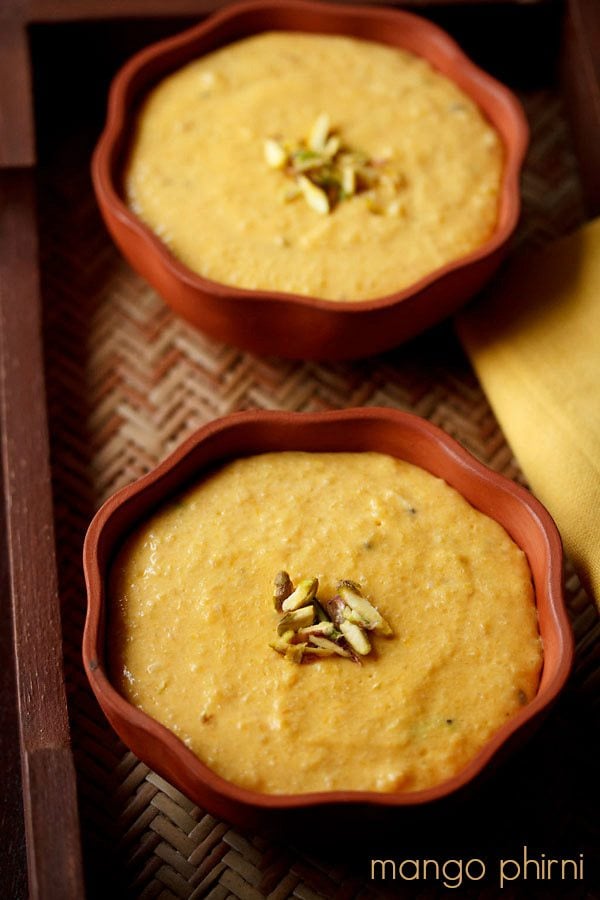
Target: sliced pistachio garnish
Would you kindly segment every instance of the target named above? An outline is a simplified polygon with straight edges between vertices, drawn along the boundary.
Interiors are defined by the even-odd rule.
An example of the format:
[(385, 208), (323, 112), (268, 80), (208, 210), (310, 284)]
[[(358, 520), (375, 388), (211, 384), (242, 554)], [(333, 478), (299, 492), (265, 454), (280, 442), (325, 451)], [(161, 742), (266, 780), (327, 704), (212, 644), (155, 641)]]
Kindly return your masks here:
[(348, 658), (350, 658), (352, 654), (341, 645), (328, 639), (317, 636), (311, 636), (311, 642), (318, 647), (329, 650), (332, 654), (336, 654)]
[(309, 149), (302, 148), (291, 153), (290, 163), (293, 170), (296, 175), (301, 173), (310, 171), (312, 169), (321, 169), (327, 161), (323, 154), (314, 151)]
[(340, 148), (341, 144), (341, 138), (337, 135), (333, 135), (328, 138), (323, 148), (323, 153), (332, 160), (338, 152)]
[(313, 603), (315, 608), (315, 612), (316, 618), (318, 623), (325, 622), (330, 622), (330, 618), (320, 602), (314, 597)]
[(318, 622), (318, 623), (305, 627), (299, 630), (300, 634), (305, 635), (335, 638), (341, 634), (331, 622)]
[(322, 152), (325, 147), (330, 130), (330, 119), (327, 113), (321, 113), (314, 122), (309, 135), (308, 144), (311, 149), (317, 152)]
[(328, 213), (330, 209), (330, 203), (327, 193), (310, 180), (304, 175), (298, 176), (298, 183), (306, 201), (311, 208), (317, 212), (324, 215)]
[(317, 577), (302, 579), (295, 588), (286, 572), (282, 571), (276, 576), (274, 584), (274, 600), (276, 609), (285, 614), (280, 618), (277, 628), (278, 638), (269, 644), (272, 648), (293, 662), (300, 663), (306, 658), (339, 655), (360, 663), (360, 657), (370, 654), (371, 645), (366, 632), (372, 631), (387, 635), (392, 635), (392, 629), (372, 603), (364, 596), (360, 585), (350, 580), (342, 580), (337, 585), (338, 594), (321, 603), (316, 596), (319, 584)]
[(293, 591), (284, 599), (281, 609), (285, 612), (296, 610), (310, 603), (315, 596), (318, 588), (318, 578), (308, 578), (301, 581)]
[(277, 652), (285, 656), (290, 642), (282, 638), (269, 642), (269, 646)]
[(304, 653), (307, 647), (306, 643), (302, 643), (298, 644), (288, 644), (285, 654), (286, 658), (295, 663), (301, 663), (303, 658)]
[(367, 620), (356, 611), (348, 606), (344, 608), (344, 619), (365, 629), (366, 630), (373, 630), (373, 628)]
[(350, 646), (359, 654), (364, 656), (369, 654), (371, 647), (370, 643), (363, 630), (357, 625), (347, 621), (343, 621), (340, 626), (341, 631)]
[(264, 141), (264, 154), (266, 162), (271, 168), (280, 169), (284, 167), (287, 161), (287, 154), (284, 148), (276, 139), (269, 138)]
[(342, 167), (342, 188), (346, 197), (350, 197), (354, 195), (356, 191), (356, 172), (354, 167), (351, 164), (347, 164)]
[(339, 582), (337, 588), (338, 594), (347, 605), (352, 610), (365, 622), (364, 627), (368, 630), (373, 630), (386, 636), (391, 636), (393, 632), (390, 626), (379, 612), (363, 595), (360, 586), (354, 582), (346, 580)]
[(283, 602), (293, 593), (293, 584), (287, 572), (285, 571), (280, 571), (276, 576), (274, 580), (274, 591), (273, 596), (274, 606), (277, 611), (281, 611)]
[(282, 635), (289, 630), (296, 632), (301, 628), (313, 624), (314, 620), (314, 607), (311, 605), (297, 610), (292, 611), (286, 614), (280, 621), (277, 628), (277, 634)]
[(395, 204), (397, 193), (406, 186), (406, 177), (394, 164), (391, 154), (377, 159), (372, 158), (360, 150), (346, 146), (339, 133), (332, 129), (330, 115), (321, 112), (311, 127), (307, 138), (295, 142), (271, 137), (264, 142), (264, 154), (267, 165), (273, 169), (278, 169), (294, 181), (297, 187), (297, 194), (283, 196), (285, 202), (299, 194), (313, 210), (322, 215), (328, 214), (341, 202), (363, 192), (368, 192), (373, 194), (366, 204), (366, 209), (379, 214), (397, 215), (402, 206)]
[(338, 595), (337, 595), (325, 602), (325, 607), (333, 623), (339, 627), (344, 620), (344, 614), (345, 604), (342, 598)]

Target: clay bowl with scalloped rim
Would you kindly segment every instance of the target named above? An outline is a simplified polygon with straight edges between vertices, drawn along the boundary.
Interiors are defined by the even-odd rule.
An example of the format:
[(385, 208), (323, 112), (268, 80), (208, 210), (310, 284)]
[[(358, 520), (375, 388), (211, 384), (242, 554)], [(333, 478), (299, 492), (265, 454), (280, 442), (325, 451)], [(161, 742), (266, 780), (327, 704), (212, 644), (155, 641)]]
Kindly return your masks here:
[[(84, 564), (88, 596), (88, 606), (83, 645), (84, 667), (100, 706), (123, 742), (140, 758), (206, 810), (235, 822), (249, 825), (275, 812), (289, 816), (308, 809), (323, 814), (328, 807), (351, 809), (412, 808), (450, 797), (473, 783), (527, 734), (543, 715), (566, 682), (572, 662), (573, 642), (563, 596), (561, 539), (549, 514), (527, 490), (481, 464), (441, 429), (416, 416), (390, 409), (367, 408), (312, 414), (254, 411), (235, 414), (215, 421), (197, 431), (155, 469), (111, 497), (97, 513), (87, 533), (84, 550)], [(108, 575), (112, 559), (130, 531), (145, 520), (157, 507), (172, 500), (182, 489), (225, 460), (257, 453), (290, 450), (317, 451), (379, 451), (413, 463), (444, 479), (475, 507), (500, 523), (526, 554), (531, 570), (544, 653), (544, 665), (536, 697), (502, 726), (468, 765), (451, 778), (423, 791), (390, 793), (337, 791), (290, 795), (269, 795), (234, 785), (209, 769), (176, 735), (130, 703), (112, 686), (107, 669)]]
[[(92, 173), (96, 196), (107, 227), (124, 256), (177, 313), (211, 337), (256, 353), (306, 359), (351, 359), (380, 352), (397, 345), (451, 314), (485, 284), (499, 265), (518, 220), (520, 209), (519, 176), (528, 141), (528, 128), (522, 108), (513, 93), (470, 61), (447, 33), (425, 19), (400, 10), (308, 2), (304, 0), (252, 0), (229, 6), (199, 25), (140, 51), (118, 72), (111, 87), (106, 124), (93, 156)], [(340, 302), (302, 295), (236, 288), (200, 276), (178, 260), (160, 239), (131, 211), (124, 198), (122, 177), (138, 104), (154, 83), (183, 65), (228, 43), (267, 30), (287, 30), (347, 35), (403, 48), (425, 58), (471, 97), (496, 129), (504, 145), (505, 158), (496, 227), (489, 239), (475, 250), (431, 272), (412, 285), (389, 296), (362, 301)]]

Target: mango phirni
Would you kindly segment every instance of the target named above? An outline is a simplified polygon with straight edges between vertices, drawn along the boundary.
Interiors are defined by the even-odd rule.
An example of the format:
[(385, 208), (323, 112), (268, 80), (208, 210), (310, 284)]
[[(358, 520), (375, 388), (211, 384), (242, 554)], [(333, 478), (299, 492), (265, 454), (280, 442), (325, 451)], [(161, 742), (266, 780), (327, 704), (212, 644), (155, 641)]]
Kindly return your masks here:
[(165, 78), (149, 93), (138, 114), (125, 174), (125, 191), (130, 207), (187, 267), (211, 280), (240, 288), (295, 293), (335, 301), (355, 301), (381, 297), (403, 289), (448, 263), (469, 253), (490, 239), (496, 225), (503, 169), (503, 147), (499, 135), (465, 93), (422, 58), (386, 45), (346, 37), (272, 31), (238, 41), (198, 59)]
[[(500, 525), (474, 508), (442, 480), (411, 464), (382, 454), (278, 452), (240, 459), (223, 466), (154, 514), (129, 537), (120, 550), (111, 571), (108, 649), (113, 682), (128, 700), (173, 731), (210, 768), (235, 784), (269, 793), (297, 793), (338, 789), (406, 792), (431, 787), (460, 772), (505, 722), (535, 695), (543, 660), (529, 567), (524, 555)], [(387, 625), (385, 632), (367, 631), (371, 651), (366, 654), (307, 656), (299, 662), (273, 649), (281, 614), (273, 606), (273, 580), (283, 571), (295, 585), (318, 578), (317, 600), (327, 609), (342, 580), (354, 582)]]

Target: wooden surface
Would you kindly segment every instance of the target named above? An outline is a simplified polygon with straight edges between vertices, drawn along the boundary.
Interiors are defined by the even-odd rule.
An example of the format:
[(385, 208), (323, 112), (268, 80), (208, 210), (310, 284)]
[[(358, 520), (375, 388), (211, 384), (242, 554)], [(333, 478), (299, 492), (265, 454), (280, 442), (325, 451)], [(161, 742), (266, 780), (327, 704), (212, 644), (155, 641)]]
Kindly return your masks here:
[(22, 802), (18, 724), (12, 631), (12, 614), (6, 541), (4, 504), (0, 501), (0, 659), (2, 663), (0, 668), (0, 764), (0, 835), (3, 843), (1, 858), (4, 864), (0, 866), (0, 881), (7, 896), (14, 900), (24, 900), (27, 892), (26, 867), (26, 854)]
[[(148, 320), (140, 319), (142, 344), (135, 343), (141, 374), (148, 364), (148, 379), (134, 375), (125, 379), (123, 400), (134, 400), (130, 419), (120, 420), (132, 440), (126, 445), (126, 464), (116, 469), (110, 444), (98, 450), (97, 441), (108, 437), (99, 398), (91, 461), (85, 422), (90, 412), (85, 347), (90, 322), (108, 314), (98, 291), (113, 278), (120, 280), (124, 298), (137, 291), (150, 303), (142, 285), (134, 287), (96, 223), (86, 231), (91, 201), (88, 184), (67, 180), (55, 207), (45, 202), (45, 286), (54, 284), (70, 314), (68, 321), (51, 321), (47, 329), (55, 478), (60, 490), (57, 520), (63, 592), (68, 601), (67, 656), (80, 773), (88, 869), (101, 878), (96, 896), (116, 896), (129, 877), (115, 857), (115, 823), (125, 814), (138, 857), (127, 862), (138, 875), (137, 893), (155, 897), (158, 884), (166, 897), (192, 895), (177, 879), (190, 871), (172, 855), (189, 850), (191, 844), (173, 835), (173, 821), (181, 823), (180, 800), (117, 745), (80, 688), (78, 647), (81, 595), (71, 584), (78, 579), (77, 540), (93, 507), (118, 478), (129, 478), (168, 449), (201, 415), (216, 415), (245, 403), (301, 408), (313, 398), (324, 405), (388, 401), (432, 417), (468, 445), (481, 443), (491, 464), (510, 470), (510, 454), (470, 376), (452, 354), (439, 357), (439, 332), (419, 343), (413, 353), (351, 367), (345, 376), (335, 367), (318, 371), (240, 358), (234, 350), (214, 347), (183, 329), (174, 346), (188, 348), (190, 364), (174, 363), (173, 377), (180, 382), (181, 398), (172, 399), (174, 422), (184, 409), (192, 418), (165, 432), (166, 411), (161, 403), (152, 411), (157, 371), (170, 373), (170, 347), (155, 345), (165, 325), (163, 306), (151, 301)], [(46, 413), (40, 346), (36, 248), (31, 175), (11, 167), (1, 178), (0, 306), (2, 310), (4, 456), (21, 708), (21, 734), (32, 897), (83, 898), (73, 772), (66, 725), (47, 452)], [(109, 17), (197, 15), (204, 0), (123, 0), (117, 4), (87, 0), (9, 0), (0, 11), (0, 165), (28, 166), (33, 157), (25, 31), (11, 32), (14, 22), (63, 21)], [(261, 855), (267, 883), (309, 898), (315, 868), (299, 858), (277, 882), (283, 856), (272, 848), (242, 850), (245, 839), (192, 811), (193, 859), (206, 849), (200, 868), (218, 895), (252, 896), (253, 862)], [(555, 53), (553, 29), (533, 45), (528, 27), (512, 30), (511, 55), (493, 45), (500, 8), (512, 7), (520, 22), (553, 21), (556, 3), (526, 5), (507, 3), (471, 7), (472, 22), (491, 22), (490, 31), (459, 25), (457, 36), (479, 60), (492, 59), (499, 75), (526, 79)], [(89, 45), (67, 44), (62, 53), (82, 65), (97, 65), (98, 82), (86, 85), (104, 103), (105, 78), (124, 55), (156, 36), (160, 29), (124, 23), (107, 43), (106, 22), (88, 25), (102, 37)], [(568, 775), (561, 797), (566, 803), (570, 786), (577, 795), (576, 816), (593, 801), (586, 793), (585, 762), (594, 752), (586, 705), (580, 698), (582, 722), (571, 706), (555, 726), (573, 729), (581, 743), (581, 754), (570, 747), (559, 760)], [(61, 69), (55, 43), (57, 32), (33, 27), (34, 56), (46, 45), (49, 69), (37, 73), (38, 123), (47, 130), (64, 128), (72, 112), (53, 118), (64, 102), (48, 73)], [(565, 56), (576, 64), (581, 44), (594, 67), (598, 0), (569, 0), (572, 30), (568, 32)], [(10, 838), (2, 843), (2, 894), (14, 900), (23, 895), (23, 835), (16, 815)], [(590, 197), (594, 197), (594, 138), (595, 106), (587, 104), (582, 80), (567, 95), (580, 98), (572, 110), (579, 122), (591, 120), (579, 141)], [(16, 722), (7, 710), (5, 793), (3, 812), (14, 808), (20, 785), (13, 744)], [(79, 249), (53, 245), (54, 223), (67, 211), (74, 217), (70, 233)], [(594, 648), (584, 600), (577, 600), (581, 607), (580, 636), (588, 650)], [(124, 318), (109, 319), (126, 340), (136, 316), (134, 304)], [(438, 2), (443, 25), (455, 22), (453, 6)], [(118, 378), (119, 355), (106, 359), (107, 377)], [(69, 282), (70, 266), (85, 266), (76, 289)], [(141, 414), (136, 397), (140, 389), (150, 405), (150, 417)], [(0, 688), (8, 698), (17, 687), (7, 672)], [(423, 356), (435, 370), (434, 379), (423, 385)], [(324, 896), (334, 896), (335, 873), (324, 880)], [(122, 809), (124, 784), (132, 788), (131, 805)], [(66, 75), (62, 90), (72, 89), (72, 71)], [(5, 646), (10, 620), (0, 622)], [(239, 855), (247, 875), (235, 874)], [(115, 797), (105, 790), (107, 769)], [(534, 177), (528, 188), (537, 192), (540, 182)], [(362, 385), (367, 373), (372, 380), (367, 391)], [(87, 155), (90, 146), (83, 142), (78, 151)]]
[(590, 217), (600, 215), (600, 4), (599, 0), (567, 0), (562, 51), (562, 78), (574, 143), (579, 159), (580, 170), (585, 189), (586, 205)]
[(0, 8), (0, 167), (28, 166), (35, 162), (34, 130), (34, 121), (27, 33), (23, 22), (17, 18), (17, 0), (3, 0), (3, 4)]
[[(41, 338), (41, 315), (37, 261), (37, 229), (32, 172), (6, 170), (0, 174), (0, 300), (0, 409), (7, 536), (18, 698), (25, 827), (31, 897), (82, 896), (83, 880), (79, 847), (79, 829), (73, 760), (71, 755), (62, 662), (62, 636), (56, 576), (52, 501)], [(60, 810), (60, 828), (54, 817)]]

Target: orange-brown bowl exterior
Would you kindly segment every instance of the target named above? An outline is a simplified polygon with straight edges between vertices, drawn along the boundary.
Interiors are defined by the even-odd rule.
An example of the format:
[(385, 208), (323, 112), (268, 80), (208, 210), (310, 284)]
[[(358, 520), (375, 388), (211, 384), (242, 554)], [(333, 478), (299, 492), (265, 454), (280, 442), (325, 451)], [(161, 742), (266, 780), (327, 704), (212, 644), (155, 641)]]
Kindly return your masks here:
[[(102, 506), (89, 527), (84, 548), (84, 565), (88, 595), (88, 606), (83, 645), (84, 665), (93, 690), (111, 725), (133, 752), (202, 807), (233, 822), (248, 824), (276, 812), (331, 806), (347, 806), (414, 807), (449, 796), (475, 779), (493, 760), (526, 733), (562, 689), (572, 665), (573, 643), (562, 591), (562, 550), (559, 534), (548, 512), (523, 488), (484, 466), (441, 430), (417, 416), (389, 409), (368, 408), (313, 414), (250, 411), (231, 415), (201, 428), (154, 470), (117, 493)], [(268, 795), (233, 785), (206, 767), (173, 733), (128, 702), (110, 683), (106, 666), (107, 575), (112, 558), (126, 535), (155, 509), (218, 462), (255, 453), (285, 450), (324, 451), (379, 451), (407, 460), (446, 480), (474, 506), (501, 523), (527, 556), (533, 577), (540, 628), (544, 646), (544, 665), (537, 696), (495, 734), (470, 764), (453, 777), (430, 789), (409, 793), (388, 793), (340, 791), (293, 795)]]
[[(133, 57), (118, 73), (112, 84), (106, 125), (93, 157), (92, 174), (97, 200), (109, 231), (129, 262), (158, 292), (176, 312), (210, 336), (255, 353), (307, 359), (348, 359), (380, 352), (398, 344), (449, 315), (482, 287), (499, 265), (520, 213), (519, 173), (528, 142), (528, 127), (520, 104), (508, 89), (475, 66), (444, 31), (426, 20), (406, 12), (381, 8), (323, 4), (302, 0), (255, 0), (229, 6), (197, 27), (153, 45)], [(234, 288), (202, 278), (176, 259), (158, 237), (131, 212), (123, 198), (121, 182), (127, 147), (139, 100), (158, 80), (187, 62), (234, 40), (270, 29), (342, 34), (372, 40), (409, 50), (425, 58), (475, 100), (501, 136), (506, 151), (497, 227), (489, 240), (473, 252), (434, 271), (410, 287), (380, 299), (356, 302), (334, 302), (300, 295)]]

